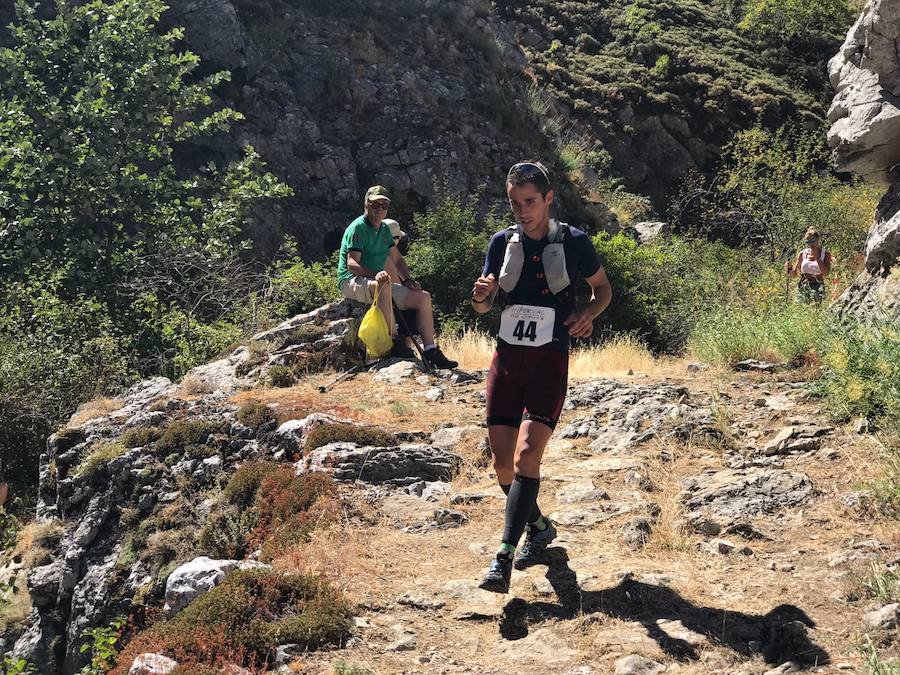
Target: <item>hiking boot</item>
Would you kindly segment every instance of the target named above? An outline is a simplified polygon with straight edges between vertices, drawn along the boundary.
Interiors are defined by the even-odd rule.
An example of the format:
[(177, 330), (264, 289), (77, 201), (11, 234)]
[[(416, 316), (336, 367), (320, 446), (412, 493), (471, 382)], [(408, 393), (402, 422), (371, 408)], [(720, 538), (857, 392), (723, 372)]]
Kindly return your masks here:
[(511, 556), (505, 553), (498, 553), (492, 562), (487, 572), (480, 583), (479, 588), (489, 591), (504, 594), (509, 592), (510, 581), (512, 570), (513, 560)]
[(458, 362), (450, 360), (443, 354), (439, 347), (434, 348), (424, 352), (425, 360), (437, 369), (452, 369), (458, 367)]
[(524, 543), (517, 552), (514, 563), (516, 569), (521, 570), (531, 565), (539, 562), (545, 549), (556, 537), (557, 531), (551, 520), (544, 515), (543, 519), (547, 527), (543, 530), (538, 530), (530, 525), (526, 526), (526, 537)]
[(392, 350), (389, 355), (393, 358), (410, 359), (416, 359), (416, 353), (406, 343), (405, 338), (395, 338)]

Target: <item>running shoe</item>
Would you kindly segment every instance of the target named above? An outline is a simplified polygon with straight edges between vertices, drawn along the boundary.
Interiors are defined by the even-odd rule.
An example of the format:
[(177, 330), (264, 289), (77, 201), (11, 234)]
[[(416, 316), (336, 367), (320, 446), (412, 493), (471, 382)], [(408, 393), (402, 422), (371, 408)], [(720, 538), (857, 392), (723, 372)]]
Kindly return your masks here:
[(505, 553), (498, 553), (492, 562), (487, 572), (480, 583), (479, 588), (489, 591), (504, 594), (509, 592), (513, 561), (512, 557)]
[(458, 367), (458, 362), (448, 359), (442, 352), (439, 347), (435, 347), (424, 352), (425, 360), (438, 369), (452, 369)]
[(545, 530), (538, 530), (530, 525), (526, 526), (526, 535), (524, 543), (517, 552), (514, 562), (515, 569), (522, 570), (529, 566), (539, 562), (545, 549), (556, 537), (557, 531), (551, 520), (544, 515), (543, 519), (546, 524)]

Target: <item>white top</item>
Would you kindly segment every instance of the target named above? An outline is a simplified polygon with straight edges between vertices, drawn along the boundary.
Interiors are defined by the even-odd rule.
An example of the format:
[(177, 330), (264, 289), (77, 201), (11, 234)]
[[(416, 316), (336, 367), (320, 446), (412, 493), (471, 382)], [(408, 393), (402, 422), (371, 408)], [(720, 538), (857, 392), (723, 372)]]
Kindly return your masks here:
[(821, 276), (822, 274), (819, 262), (825, 262), (825, 249), (821, 247), (818, 259), (814, 258), (811, 248), (804, 249), (801, 265), (801, 273), (810, 275)]

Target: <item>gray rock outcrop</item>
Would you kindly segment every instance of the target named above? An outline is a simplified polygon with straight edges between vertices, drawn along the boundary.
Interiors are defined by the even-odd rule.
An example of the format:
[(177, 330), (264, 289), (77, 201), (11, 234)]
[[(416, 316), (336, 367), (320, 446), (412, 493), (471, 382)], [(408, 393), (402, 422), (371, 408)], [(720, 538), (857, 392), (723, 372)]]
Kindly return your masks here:
[(252, 561), (224, 560), (215, 560), (205, 556), (201, 556), (176, 568), (169, 576), (166, 582), (164, 611), (172, 617), (198, 597), (206, 593), (223, 581), (229, 573), (238, 570), (263, 568), (268, 569), (269, 565)]
[(840, 51), (829, 63), (829, 76), (837, 93), (828, 114), (830, 125), (828, 140), (837, 170), (854, 172), (868, 181), (887, 186), (888, 190), (877, 207), (875, 218), (866, 242), (865, 270), (835, 304), (833, 308), (837, 315), (864, 321), (900, 321), (900, 276), (895, 272), (900, 251), (900, 51), (896, 48), (900, 38), (900, 6), (890, 0), (870, 0), (849, 33)]

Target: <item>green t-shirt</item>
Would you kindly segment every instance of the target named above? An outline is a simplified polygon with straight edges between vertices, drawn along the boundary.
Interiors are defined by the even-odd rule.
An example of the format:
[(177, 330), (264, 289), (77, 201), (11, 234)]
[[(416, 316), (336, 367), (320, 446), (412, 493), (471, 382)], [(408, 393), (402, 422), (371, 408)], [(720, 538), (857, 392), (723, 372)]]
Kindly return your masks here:
[(366, 219), (364, 214), (352, 221), (345, 231), (341, 243), (338, 267), (338, 288), (345, 281), (353, 277), (347, 265), (347, 254), (352, 251), (358, 251), (362, 253), (360, 262), (364, 267), (377, 271), (383, 270), (385, 261), (390, 250), (394, 245), (392, 233), (389, 227), (383, 224), (377, 229)]

